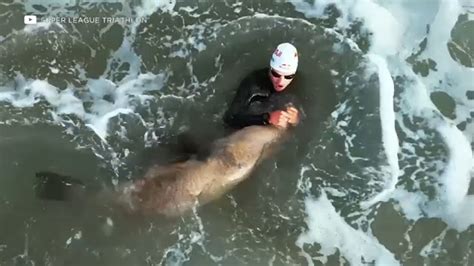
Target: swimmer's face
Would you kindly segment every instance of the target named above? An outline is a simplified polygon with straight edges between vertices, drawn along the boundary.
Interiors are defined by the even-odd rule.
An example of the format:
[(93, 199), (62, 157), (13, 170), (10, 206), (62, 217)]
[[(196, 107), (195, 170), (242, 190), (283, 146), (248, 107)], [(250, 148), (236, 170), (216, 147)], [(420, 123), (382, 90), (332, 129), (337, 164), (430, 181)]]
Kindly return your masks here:
[(283, 91), (292, 81), (294, 79), (295, 73), (291, 74), (285, 74), (273, 69), (270, 69), (269, 75), (273, 85), (274, 89), (278, 92)]

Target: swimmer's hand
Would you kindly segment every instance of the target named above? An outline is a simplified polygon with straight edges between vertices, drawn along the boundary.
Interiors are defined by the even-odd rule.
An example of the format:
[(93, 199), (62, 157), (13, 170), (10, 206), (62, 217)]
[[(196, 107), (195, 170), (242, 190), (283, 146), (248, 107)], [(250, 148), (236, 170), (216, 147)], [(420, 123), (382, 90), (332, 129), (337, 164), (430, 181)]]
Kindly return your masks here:
[(293, 126), (296, 126), (299, 122), (299, 114), (298, 109), (297, 109), (294, 107), (288, 107), (286, 111), (286, 112), (288, 119), (288, 123)]
[(294, 107), (289, 107), (284, 111), (275, 111), (271, 113), (270, 112), (269, 120), (268, 122), (273, 125), (282, 128), (287, 128), (289, 124), (290, 125), (295, 126), (299, 123), (299, 114), (298, 110)]
[(269, 124), (281, 128), (287, 128), (288, 126), (289, 114), (285, 111), (274, 111), (270, 113), (269, 118)]

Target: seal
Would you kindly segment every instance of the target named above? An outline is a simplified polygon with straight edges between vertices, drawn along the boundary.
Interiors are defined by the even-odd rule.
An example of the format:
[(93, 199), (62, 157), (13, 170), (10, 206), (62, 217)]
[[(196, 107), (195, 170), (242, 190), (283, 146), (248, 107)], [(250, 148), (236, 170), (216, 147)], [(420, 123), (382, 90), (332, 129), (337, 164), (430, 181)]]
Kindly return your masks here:
[[(265, 126), (248, 126), (212, 143), (207, 157), (201, 160), (190, 158), (184, 161), (163, 165), (153, 165), (140, 177), (134, 181), (122, 184), (115, 190), (103, 190), (93, 195), (81, 192), (86, 186), (79, 180), (49, 172), (40, 172), (35, 175), (40, 181), (37, 185), (37, 196), (43, 199), (56, 200), (70, 200), (75, 197), (69, 194), (87, 195), (83, 202), (100, 206), (117, 206), (130, 214), (177, 216), (210, 202), (222, 196), (248, 177), (258, 164), (274, 152), (286, 135), (286, 129), (267, 125)], [(72, 187), (80, 185), (81, 194)]]
[(115, 192), (116, 202), (130, 212), (139, 212), (146, 215), (157, 213), (167, 216), (178, 216), (196, 207), (200, 206), (218, 198), (229, 191), (248, 177), (258, 164), (274, 152), (283, 138), (286, 130), (272, 126), (248, 126), (230, 135), (214, 142), (211, 148), (210, 155), (204, 160), (189, 159), (189, 160), (168, 165), (155, 165), (148, 170), (142, 179), (122, 186), (119, 190)]

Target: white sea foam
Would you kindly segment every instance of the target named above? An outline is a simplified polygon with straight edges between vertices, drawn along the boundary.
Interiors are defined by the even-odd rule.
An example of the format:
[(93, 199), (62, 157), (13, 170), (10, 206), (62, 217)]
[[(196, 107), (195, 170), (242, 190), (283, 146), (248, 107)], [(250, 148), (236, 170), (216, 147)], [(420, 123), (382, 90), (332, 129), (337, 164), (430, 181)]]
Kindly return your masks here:
[[(382, 143), (389, 167), (390, 176), (383, 176), (385, 185), (383, 190), (372, 198), (360, 204), (366, 208), (380, 201), (387, 200), (395, 189), (400, 172), (398, 161), (398, 137), (395, 128), (395, 115), (393, 102), (394, 90), (394, 85), (387, 61), (387, 56), (392, 56), (397, 54), (400, 47), (400, 43), (402, 30), (401, 25), (394, 17), (390, 11), (384, 8), (375, 2), (367, 0), (361, 0), (359, 1), (343, 1), (336, 3), (338, 7), (346, 11), (343, 14), (344, 20), (352, 22), (351, 17), (362, 20), (367, 30), (372, 33), (371, 38), (371, 45), (367, 57), (376, 67), (376, 72), (378, 76), (380, 90), (379, 95), (381, 131), (382, 131)], [(390, 38), (387, 38), (387, 32), (390, 32)]]
[[(432, 202), (422, 194), (418, 194), (400, 189), (393, 196), (399, 203), (407, 217), (411, 219), (417, 219), (424, 213), (431, 217), (438, 217), (443, 219), (451, 227), (461, 231), (465, 230), (469, 225), (474, 224), (474, 207), (473, 196), (467, 195), (468, 190), (474, 163), (472, 152), (468, 138), (456, 127), (451, 123), (434, 116), (432, 111), (437, 109), (430, 100), (427, 87), (422, 83), (421, 78), (415, 75), (409, 70), (405, 69), (405, 75), (411, 75), (414, 81), (410, 89), (406, 93), (402, 108), (418, 116), (425, 117), (440, 134), (448, 151), (448, 162), (445, 167), (442, 174), (437, 178), (441, 186), (439, 190), (439, 196), (437, 200)], [(423, 135), (417, 133), (415, 134), (410, 134), (410, 138), (416, 139)]]
[[(89, 114), (86, 120), (88, 123), (87, 125), (99, 136), (104, 140), (105, 140), (108, 134), (108, 124), (110, 119), (120, 114), (133, 114), (136, 106), (135, 107), (134, 101), (138, 101), (142, 104), (154, 97), (144, 94), (146, 91), (152, 91), (160, 89), (164, 83), (164, 75), (156, 75), (149, 73), (146, 74), (141, 74), (135, 79), (131, 79), (120, 84), (115, 85), (112, 81), (103, 79), (97, 80), (92, 80), (88, 83), (91, 87), (92, 96), (94, 97), (93, 104), (91, 107), (93, 113)], [(113, 100), (113, 103), (102, 100), (102, 96), (109, 94)], [(106, 86), (101, 86), (102, 83)]]
[(172, 11), (174, 8), (176, 4), (176, 0), (143, 0), (142, 2), (141, 0), (141, 5), (137, 6), (135, 9), (136, 12), (138, 17), (142, 17), (151, 15), (159, 9), (163, 10), (164, 11)]
[(62, 29), (64, 28), (58, 23), (46, 22), (39, 22), (35, 24), (29, 24), (24, 27), (23, 31), (28, 34), (35, 34), (40, 31), (42, 31), (49, 30), (53, 25), (57, 26)]
[[(378, 242), (376, 238), (354, 228), (347, 224), (328, 199), (324, 192), (317, 200), (309, 198), (305, 199), (305, 206), (308, 217), (307, 222), (308, 230), (300, 235), (295, 244), (302, 249), (304, 244), (310, 244), (319, 243), (321, 247), (320, 253), (326, 256), (333, 254), (338, 249), (342, 256), (352, 265), (362, 265), (366, 262), (372, 262), (376, 265), (387, 266), (400, 264), (394, 257), (394, 255)], [(310, 255), (305, 254), (309, 265), (314, 265)], [(319, 258), (325, 264), (325, 258)]]
[[(465, 100), (466, 96), (466, 91), (473, 88), (474, 80), (474, 69), (465, 67), (455, 61), (449, 53), (447, 45), (451, 38), (451, 32), (457, 20), (459, 15), (465, 13), (469, 6), (465, 1), (437, 0), (439, 1), (403, 1), (399, 3), (382, 1), (384, 2), (380, 2), (392, 11), (405, 27), (403, 31), (402, 48), (400, 51), (400, 59), (406, 58), (419, 50), (418, 46), (425, 37), (427, 40), (426, 45), (426, 49), (419, 55), (419, 59), (424, 60), (431, 59), (436, 62), (436, 71), (430, 71), (428, 77), (420, 77), (428, 92), (443, 90), (456, 100), (456, 113), (457, 117), (456, 122), (464, 121), (469, 115), (469, 111), (474, 108), (474, 103)], [(474, 130), (464, 132), (472, 139)], [(428, 34), (426, 25), (430, 25)]]
[[(334, 0), (314, 1), (312, 6), (307, 1), (299, 0), (290, 0), (297, 10), (301, 11), (308, 17), (321, 17), (325, 9), (330, 5), (336, 5), (342, 14), (337, 23), (338, 28), (347, 29), (356, 19), (363, 20), (365, 26), (370, 32), (374, 33), (371, 37), (371, 52), (383, 56), (396, 54), (399, 50), (400, 41), (403, 32), (400, 24), (390, 11), (384, 8), (375, 1), (369, 0), (360, 0), (356, 1), (348, 0)], [(390, 32), (390, 37), (387, 39), (387, 32)]]
[[(150, 91), (159, 90), (163, 85), (165, 80), (164, 75), (141, 74), (135, 79), (116, 84), (109, 80), (103, 79), (91, 79), (86, 86), (90, 93), (87, 97), (92, 97), (92, 105), (89, 112), (84, 109), (84, 100), (75, 95), (73, 87), (62, 90), (54, 86), (43, 80), (27, 80), (20, 73), (16, 79), (16, 89), (8, 88), (4, 88), (0, 94), (0, 101), (5, 101), (9, 102), (16, 107), (31, 107), (44, 99), (53, 109), (51, 112), (56, 121), (64, 114), (73, 114), (84, 121), (99, 137), (105, 141), (108, 135), (108, 124), (111, 118), (118, 116), (120, 114), (129, 114), (134, 113), (137, 100), (141, 105), (153, 97), (143, 93)], [(110, 95), (112, 102), (102, 100), (105, 95)]]
[(379, 55), (369, 54), (368, 57), (377, 67), (377, 71), (379, 82), (380, 91), (379, 95), (380, 99), (380, 113), (382, 136), (382, 141), (385, 153), (390, 169), (390, 176), (385, 179), (385, 186), (383, 191), (367, 201), (360, 203), (365, 208), (369, 207), (377, 202), (387, 200), (392, 192), (395, 190), (400, 172), (398, 161), (398, 153), (399, 149), (398, 142), (398, 137), (395, 128), (395, 115), (393, 103), (394, 91), (394, 85), (386, 60)]
[(84, 117), (84, 111), (81, 100), (74, 96), (74, 91), (70, 88), (61, 91), (56, 87), (42, 80), (26, 80), (20, 73), (16, 79), (16, 89), (12, 91), (12, 88), (5, 88), (0, 94), (0, 101), (5, 101), (9, 102), (16, 107), (30, 107), (37, 103), (42, 99), (44, 99), (52, 105), (56, 107), (56, 112), (59, 114), (71, 114), (73, 113), (80, 117)]
[[(431, 30), (427, 37), (428, 38), (426, 50), (421, 54), (421, 58), (431, 58), (437, 63), (436, 67), (436, 71), (431, 71), (427, 77), (421, 78), (429, 91), (435, 91), (440, 90), (444, 91), (454, 98), (457, 104), (456, 109), (456, 123), (464, 121), (470, 117), (470, 111), (474, 110), (474, 101), (466, 101), (466, 91), (474, 89), (474, 69), (466, 67), (456, 62), (449, 53), (447, 45), (450, 40), (451, 35), (451, 31), (455, 24), (459, 15), (464, 12), (459, 1), (440, 1), (439, 9), (431, 25)], [(470, 128), (464, 132), (469, 139), (474, 140), (474, 128)]]
[[(440, 134), (448, 151), (448, 162), (438, 179), (441, 184), (439, 201), (433, 202), (427, 202), (427, 198), (419, 197), (412, 201), (412, 206), (401, 204), (405, 214), (413, 214), (414, 205), (430, 216), (442, 218), (451, 227), (461, 231), (465, 230), (469, 225), (474, 224), (474, 207), (473, 196), (467, 195), (474, 164), (470, 141), (473, 137), (474, 132), (467, 131), (462, 132), (446, 119), (435, 119), (429, 110), (437, 110), (429, 97), (429, 93), (440, 88), (439, 84), (445, 84), (441, 88), (457, 100), (457, 115), (462, 119), (468, 117), (472, 104), (465, 100), (465, 91), (474, 85), (473, 70), (462, 66), (451, 58), (447, 49), (447, 44), (450, 39), (450, 32), (462, 10), (458, 1), (439, 1), (439, 6), (431, 24), (431, 29), (428, 35), (427, 49), (422, 53), (422, 58), (432, 58), (437, 64), (436, 71), (431, 71), (427, 77), (416, 76), (410, 69), (399, 65), (399, 72), (413, 79), (412, 85), (408, 88), (402, 108), (419, 116), (425, 117)], [(404, 197), (396, 196), (397, 200), (404, 202)]]
[(454, 228), (460, 231), (466, 230), (472, 224), (474, 224), (474, 195), (467, 195), (470, 181), (470, 174), (474, 164), (473, 155), (469, 142), (459, 129), (452, 125), (440, 124), (437, 129), (443, 138), (446, 144), (449, 148), (449, 161), (440, 179), (443, 186), (441, 187), (444, 206), (443, 211), (440, 215)]

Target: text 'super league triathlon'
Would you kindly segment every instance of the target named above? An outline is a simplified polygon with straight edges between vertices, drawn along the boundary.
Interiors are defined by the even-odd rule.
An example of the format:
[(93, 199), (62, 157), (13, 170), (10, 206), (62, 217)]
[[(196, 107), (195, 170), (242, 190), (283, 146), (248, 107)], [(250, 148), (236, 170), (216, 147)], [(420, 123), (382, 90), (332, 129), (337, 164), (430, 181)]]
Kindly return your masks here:
[(42, 22), (59, 23), (69, 23), (73, 24), (82, 23), (90, 24), (99, 23), (118, 23), (122, 24), (139, 22), (138, 23), (146, 22), (146, 18), (142, 17), (132, 18), (134, 17), (120, 17), (115, 17), (44, 17), (38, 20)]

